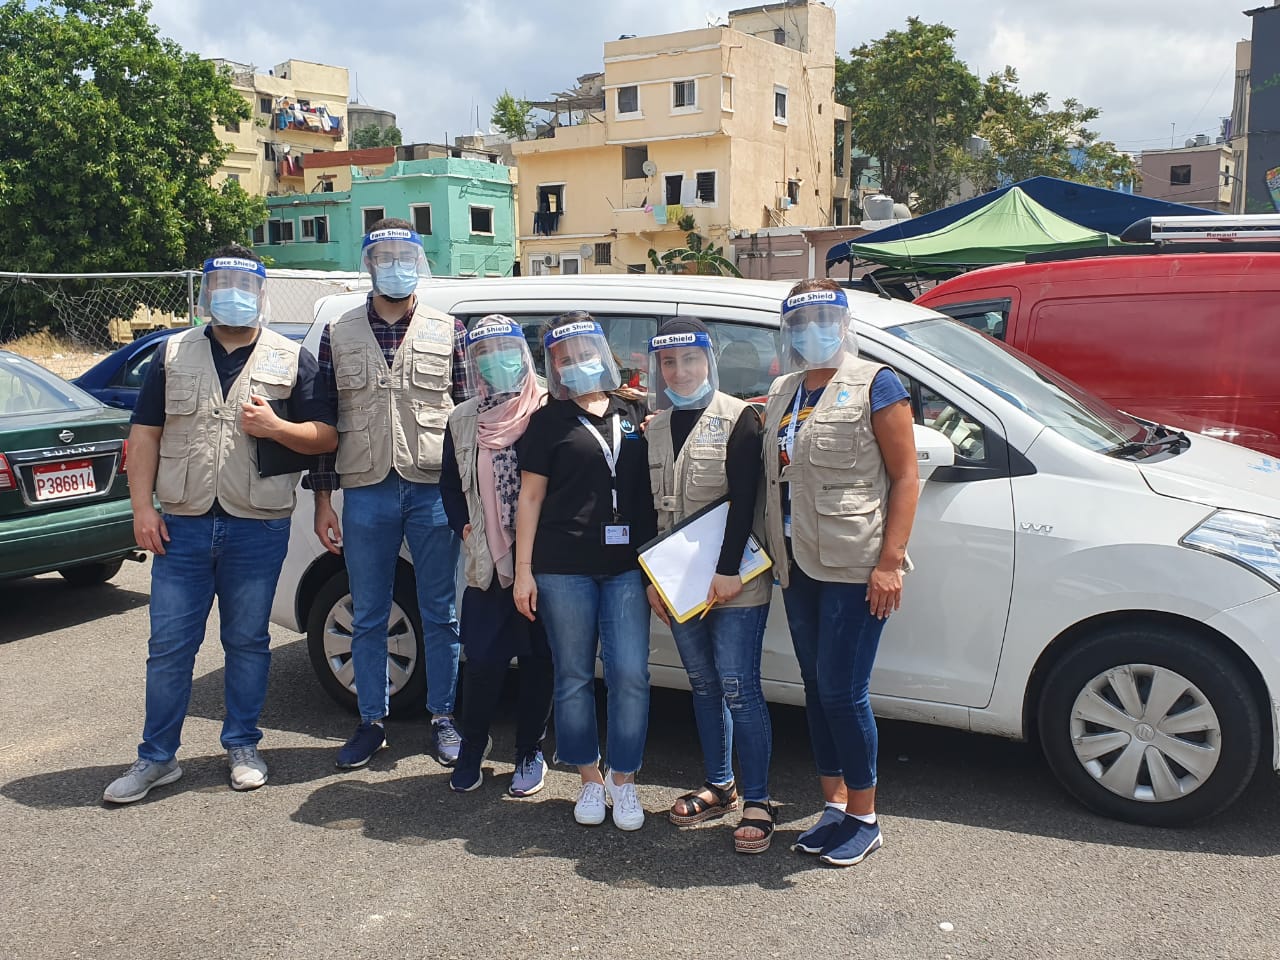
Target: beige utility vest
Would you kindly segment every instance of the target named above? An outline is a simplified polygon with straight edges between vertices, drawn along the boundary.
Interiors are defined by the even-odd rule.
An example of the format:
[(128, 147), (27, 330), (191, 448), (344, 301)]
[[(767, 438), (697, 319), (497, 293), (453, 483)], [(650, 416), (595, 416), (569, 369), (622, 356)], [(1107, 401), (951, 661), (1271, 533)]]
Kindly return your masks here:
[[(729, 437), (747, 403), (717, 391), (692, 428), (678, 455), (674, 451), (671, 428), (671, 409), (658, 412), (646, 428), (651, 488), (658, 517), (658, 531), (663, 533), (690, 515), (729, 493), (726, 463)], [(726, 607), (748, 607), (768, 603), (772, 587), (772, 576), (762, 574), (745, 583), (738, 597), (719, 605)]]
[(437, 484), (442, 462), (444, 432), (453, 403), (451, 394), (454, 335), (454, 319), (419, 302), (390, 368), (369, 324), (365, 304), (336, 319), (329, 329), (338, 400), (338, 445), (335, 464), (343, 488), (373, 485), (385, 479), (392, 468), (407, 481)]
[[(777, 378), (770, 387), (765, 414), (765, 526), (770, 555), (776, 558), (787, 557), (781, 484), (789, 482), (792, 548), (795, 561), (812, 578), (828, 582), (866, 583), (880, 556), (889, 483), (888, 476), (871, 423), (870, 396), (871, 381), (884, 366), (848, 355), (824, 390), (808, 419), (797, 431), (788, 467), (780, 467), (778, 438), (783, 417), (793, 410), (795, 395), (804, 378), (803, 371)], [(784, 559), (774, 567), (781, 585), (787, 588), (790, 574)]]
[(478, 466), (477, 422), (479, 398), (472, 398), (455, 407), (449, 417), (449, 427), (453, 442), (462, 487), (467, 503), (471, 533), (463, 543), (466, 582), (469, 586), (487, 590), (491, 584), (495, 573), (494, 562), (487, 543), (485, 515), (479, 491)]
[(277, 519), (291, 516), (300, 472), (264, 478), (258, 475), (257, 440), (241, 431), (240, 412), (252, 393), (272, 401), (288, 399), (297, 381), (300, 345), (265, 328), (260, 331), (249, 359), (229, 392), (225, 396), (213, 361), (211, 339), (201, 327), (171, 337), (164, 346), (165, 394), (165, 421), (161, 436), (155, 492), (165, 512), (182, 516), (198, 516), (207, 512), (216, 500), (228, 514), (249, 519)]

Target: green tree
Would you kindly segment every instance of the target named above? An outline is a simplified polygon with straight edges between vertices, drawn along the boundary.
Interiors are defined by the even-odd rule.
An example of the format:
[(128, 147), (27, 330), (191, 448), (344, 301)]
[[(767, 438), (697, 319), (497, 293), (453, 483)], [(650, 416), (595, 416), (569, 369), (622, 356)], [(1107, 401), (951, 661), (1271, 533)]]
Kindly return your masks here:
[(648, 252), (648, 257), (655, 270), (662, 268), (670, 272), (717, 276), (721, 275), (742, 276), (737, 267), (723, 255), (723, 247), (713, 245), (699, 234), (692, 231), (686, 235), (686, 247), (669, 250), (660, 255), (652, 247)]
[(533, 110), (529, 101), (515, 97), (505, 89), (495, 102), (491, 116), (491, 123), (508, 136), (514, 139), (524, 139), (529, 133), (533, 120)]
[(398, 146), (402, 144), (402, 134), (398, 126), (392, 125), (384, 130), (373, 124), (368, 124), (354, 131), (349, 140), (350, 149), (365, 149), (388, 146)]
[(157, 35), (146, 0), (62, 0), (58, 3), (8, 0), (0, 4), (0, 206), (0, 269), (59, 272), (164, 270), (194, 266), (217, 245), (245, 240), (251, 228), (267, 219), (264, 200), (249, 197), (235, 182), (214, 188), (209, 179), (229, 151), (216, 137), (214, 125), (250, 121), (250, 106), (218, 68)]
[(851, 107), (850, 133), (856, 146), (878, 160), (881, 191), (903, 202), (912, 192), (919, 195), (919, 208), (928, 211), (945, 205), (959, 182), (955, 153), (975, 130), (983, 109), (981, 82), (956, 55), (953, 43), (955, 31), (943, 24), (928, 24), (910, 16), (905, 30), (892, 30), (878, 40), (851, 50), (850, 59), (837, 58), (836, 100)]
[(1059, 109), (1052, 109), (1047, 92), (1023, 93), (1019, 89), (1016, 69), (1006, 66), (1003, 71), (990, 75), (984, 87), (985, 112), (976, 130), (989, 144), (989, 150), (979, 155), (957, 153), (957, 164), (981, 192), (1036, 176), (1045, 175), (1107, 188), (1135, 179), (1136, 173), (1132, 160), (1085, 126), (1101, 115), (1099, 109), (1085, 106), (1073, 99), (1065, 99)]
[(400, 146), (403, 142), (403, 138), (401, 130), (396, 125), (390, 125), (382, 132), (382, 146)]

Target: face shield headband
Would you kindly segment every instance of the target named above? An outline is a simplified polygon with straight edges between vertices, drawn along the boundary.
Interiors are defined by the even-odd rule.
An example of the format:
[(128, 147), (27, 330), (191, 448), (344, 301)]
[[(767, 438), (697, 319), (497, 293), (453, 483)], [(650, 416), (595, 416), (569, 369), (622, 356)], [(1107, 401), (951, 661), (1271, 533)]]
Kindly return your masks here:
[(483, 319), (466, 335), (468, 392), (473, 395), (485, 396), (519, 391), (533, 370), (531, 356), (521, 327), (502, 315), (492, 315)]
[(199, 314), (210, 318), (213, 322), (224, 326), (249, 327), (262, 322), (265, 307), (263, 292), (266, 276), (265, 266), (261, 263), (247, 258), (231, 257), (212, 257), (203, 262), (203, 274), (198, 305)]
[(411, 229), (401, 228), (386, 228), (373, 231), (365, 237), (362, 246), (363, 265), (372, 278), (375, 292), (392, 300), (403, 300), (410, 296), (416, 288), (418, 281), (431, 276), (421, 244), (421, 236)]
[[(651, 411), (673, 407), (680, 409), (695, 409), (707, 406), (718, 387), (718, 376), (712, 340), (706, 332), (688, 330), (658, 335), (649, 340), (648, 401)], [(690, 362), (690, 350), (697, 352), (693, 356), (701, 355), (696, 362)], [(664, 365), (664, 353), (668, 362)]]
[(787, 353), (787, 372), (796, 369), (811, 369), (831, 365), (842, 348), (856, 353), (856, 345), (846, 296), (843, 290), (814, 290), (788, 297), (783, 304), (780, 323), (784, 342), (789, 349)]

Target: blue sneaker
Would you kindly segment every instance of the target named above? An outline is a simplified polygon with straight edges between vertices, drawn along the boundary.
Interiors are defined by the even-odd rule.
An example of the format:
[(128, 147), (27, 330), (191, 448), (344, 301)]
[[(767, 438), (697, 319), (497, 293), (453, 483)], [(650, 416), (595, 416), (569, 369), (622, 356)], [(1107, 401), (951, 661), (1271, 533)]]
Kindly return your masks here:
[(847, 816), (844, 822), (835, 828), (826, 846), (822, 850), (820, 858), (824, 863), (844, 867), (857, 864), (883, 845), (882, 834), (878, 822), (871, 824), (864, 823), (852, 816)]
[(366, 722), (362, 721), (350, 739), (340, 749), (335, 763), (338, 768), (353, 769), (365, 766), (374, 755), (387, 746), (384, 725), (380, 722)]
[(462, 738), (452, 717), (440, 717), (432, 720), (431, 728), (431, 751), (438, 763), (443, 766), (450, 767), (457, 763), (462, 746)]
[(450, 789), (459, 793), (471, 792), (480, 787), (483, 781), (482, 765), (493, 747), (493, 739), (489, 737), (483, 751), (478, 753), (470, 749), (467, 742), (463, 742), (449, 783)]
[(535, 750), (517, 757), (515, 769), (508, 792), (512, 797), (527, 797), (537, 793), (544, 787), (546, 766), (542, 750)]
[(846, 815), (843, 811), (826, 805), (819, 820), (815, 825), (798, 836), (792, 847), (792, 851), (810, 854), (821, 854), (834, 829), (844, 821)]

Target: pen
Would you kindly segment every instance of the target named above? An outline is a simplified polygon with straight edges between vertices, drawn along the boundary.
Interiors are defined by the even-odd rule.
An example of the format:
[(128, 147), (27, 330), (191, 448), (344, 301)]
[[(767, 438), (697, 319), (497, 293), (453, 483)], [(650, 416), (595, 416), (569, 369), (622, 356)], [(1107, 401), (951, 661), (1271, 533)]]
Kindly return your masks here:
[(701, 621), (710, 611), (716, 602), (716, 599), (713, 599), (709, 602), (708, 602), (699, 616), (699, 621)]

